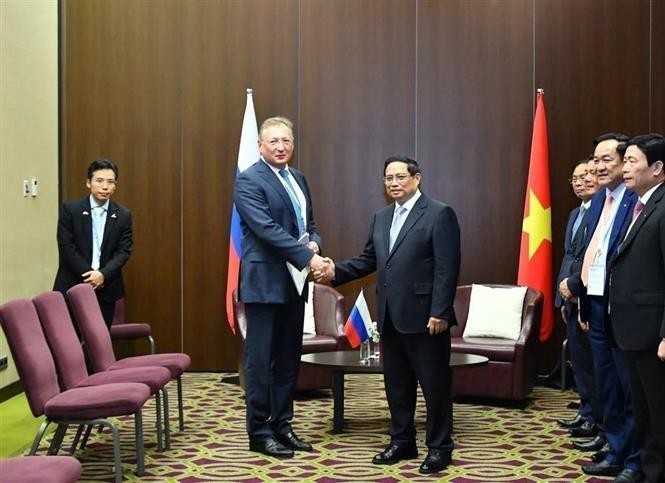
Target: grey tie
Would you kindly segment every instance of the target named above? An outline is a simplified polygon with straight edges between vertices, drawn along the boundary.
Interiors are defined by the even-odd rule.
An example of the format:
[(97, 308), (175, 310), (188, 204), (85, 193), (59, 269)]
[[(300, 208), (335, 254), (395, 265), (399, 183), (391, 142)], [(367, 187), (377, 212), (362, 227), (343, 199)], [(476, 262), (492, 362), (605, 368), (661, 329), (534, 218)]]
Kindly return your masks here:
[(404, 216), (407, 211), (406, 207), (400, 206), (395, 211), (390, 231), (389, 246), (389, 252), (391, 252), (397, 237), (402, 227), (405, 220), (405, 216)]
[(288, 171), (285, 169), (280, 169), (279, 172), (280, 175), (284, 180), (287, 186), (286, 190), (292, 203), (294, 209), (296, 214), (296, 218), (299, 231), (299, 236), (305, 232), (305, 227), (301, 212), (301, 206), (299, 202), (293, 185), (290, 180)]
[(574, 239), (584, 217), (584, 215), (587, 209), (583, 206), (581, 206), (577, 216), (574, 222), (572, 229), (571, 237), (571, 241)]

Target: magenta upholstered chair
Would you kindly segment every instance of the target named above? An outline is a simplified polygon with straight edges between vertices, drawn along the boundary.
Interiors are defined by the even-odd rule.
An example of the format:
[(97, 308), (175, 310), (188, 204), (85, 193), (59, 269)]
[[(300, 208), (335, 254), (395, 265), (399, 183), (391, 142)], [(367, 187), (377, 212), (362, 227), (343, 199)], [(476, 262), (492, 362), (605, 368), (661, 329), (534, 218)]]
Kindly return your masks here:
[(122, 467), (118, 429), (109, 418), (118, 416), (135, 415), (136, 474), (141, 477), (144, 473), (144, 456), (141, 408), (150, 397), (150, 389), (145, 384), (135, 383), (116, 383), (99, 386), (72, 389), (61, 392), (58, 381), (54, 362), (38, 318), (34, 305), (30, 300), (18, 299), (0, 306), (0, 322), (4, 331), (32, 412), (35, 417), (44, 415), (45, 419), (35, 437), (29, 455), (35, 455), (46, 428), (53, 422), (58, 425), (52, 441), (49, 453), (59, 448), (69, 425), (104, 425), (111, 429), (113, 437), (115, 476), (116, 482), (122, 482)]
[(67, 291), (68, 301), (83, 340), (90, 361), (95, 372), (145, 366), (160, 366), (165, 367), (170, 371), (172, 379), (176, 379), (178, 396), (179, 412), (179, 429), (184, 431), (184, 418), (181, 376), (191, 363), (190, 357), (183, 353), (168, 353), (137, 356), (116, 360), (113, 350), (112, 342), (93, 289), (89, 284), (78, 284)]
[(136, 339), (147, 338), (150, 348), (150, 354), (155, 354), (155, 341), (151, 334), (151, 328), (149, 324), (145, 323), (131, 323), (126, 321), (125, 317), (124, 302), (124, 297), (116, 301), (114, 316), (109, 332), (112, 340), (132, 340)]
[[(78, 387), (97, 386), (103, 384), (125, 382), (143, 383), (148, 386), (155, 397), (156, 405), (156, 422), (158, 445), (159, 450), (164, 450), (162, 435), (164, 433), (167, 448), (170, 444), (168, 417), (168, 395), (165, 387), (171, 379), (170, 371), (164, 367), (150, 366), (124, 369), (115, 371), (104, 371), (89, 375), (85, 363), (84, 354), (62, 293), (53, 291), (41, 294), (33, 299), (39, 318), (44, 333), (55, 363), (61, 388), (64, 390)], [(162, 428), (162, 401), (164, 405), (165, 424)]]
[(75, 458), (67, 456), (26, 456), (6, 459), (0, 459), (0, 481), (11, 483), (75, 483), (81, 475), (82, 469), (80, 462)]

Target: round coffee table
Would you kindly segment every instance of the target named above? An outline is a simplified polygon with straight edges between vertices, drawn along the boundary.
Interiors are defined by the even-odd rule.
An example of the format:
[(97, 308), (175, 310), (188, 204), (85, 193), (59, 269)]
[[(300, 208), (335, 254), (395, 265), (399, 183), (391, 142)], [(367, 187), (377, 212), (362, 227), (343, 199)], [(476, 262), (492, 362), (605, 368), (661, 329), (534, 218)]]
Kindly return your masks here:
[[(343, 431), (344, 411), (344, 375), (363, 373), (378, 374), (383, 373), (383, 365), (381, 359), (371, 359), (367, 364), (360, 361), (358, 351), (333, 351), (307, 354), (301, 355), (301, 361), (307, 364), (332, 369), (333, 373), (333, 433), (339, 433)], [(470, 367), (488, 364), (488, 358), (480, 355), (453, 352), (451, 354), (450, 365), (451, 369)]]

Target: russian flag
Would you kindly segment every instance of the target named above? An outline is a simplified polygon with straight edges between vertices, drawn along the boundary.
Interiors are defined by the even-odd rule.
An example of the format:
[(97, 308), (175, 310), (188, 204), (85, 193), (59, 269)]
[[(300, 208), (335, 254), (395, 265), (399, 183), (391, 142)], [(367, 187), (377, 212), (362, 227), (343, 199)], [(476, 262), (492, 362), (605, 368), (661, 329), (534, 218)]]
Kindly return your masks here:
[[(234, 203), (232, 208), (227, 279), (226, 298), (226, 310), (227, 318), (231, 331), (235, 334), (234, 312), (233, 305), (233, 291), (238, 288), (240, 263), (242, 256), (242, 230), (240, 224), (240, 219)], [(258, 130), (252, 95), (252, 89), (247, 89), (246, 105), (240, 139), (236, 176), (256, 162), (260, 156), (257, 142), (259, 138)]]
[(372, 321), (362, 289), (358, 296), (351, 312), (344, 326), (344, 331), (350, 344), (354, 348), (359, 346), (359, 345), (370, 337)]

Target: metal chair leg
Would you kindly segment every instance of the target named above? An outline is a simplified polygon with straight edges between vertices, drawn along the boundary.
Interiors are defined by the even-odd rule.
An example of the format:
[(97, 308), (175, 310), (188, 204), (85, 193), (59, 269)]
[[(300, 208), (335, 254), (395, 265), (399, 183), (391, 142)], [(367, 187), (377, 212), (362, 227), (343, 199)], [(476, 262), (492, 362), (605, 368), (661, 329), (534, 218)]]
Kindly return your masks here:
[(164, 430), (165, 450), (171, 450), (170, 437), (170, 429), (169, 406), (169, 401), (167, 389), (163, 387), (162, 392), (163, 396), (162, 397), (164, 408), (164, 418), (163, 416), (164, 424)]
[(33, 443), (30, 450), (29, 455), (35, 455), (38, 448), (41, 440), (47, 428), (51, 421), (47, 419), (45, 419), (40, 426), (40, 427), (34, 438)]
[(59, 424), (55, 432), (48, 450), (46, 455), (57, 455), (61, 445), (64, 437), (68, 428), (68, 424)]
[(136, 455), (137, 460), (136, 467), (136, 476), (143, 476), (145, 473), (144, 450), (143, 431), (142, 411), (139, 409), (135, 414), (135, 433)]
[(179, 430), (182, 431), (185, 429), (184, 420), (183, 397), (182, 392), (182, 381), (181, 376), (178, 376), (177, 381), (178, 402), (179, 406)]

